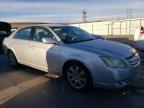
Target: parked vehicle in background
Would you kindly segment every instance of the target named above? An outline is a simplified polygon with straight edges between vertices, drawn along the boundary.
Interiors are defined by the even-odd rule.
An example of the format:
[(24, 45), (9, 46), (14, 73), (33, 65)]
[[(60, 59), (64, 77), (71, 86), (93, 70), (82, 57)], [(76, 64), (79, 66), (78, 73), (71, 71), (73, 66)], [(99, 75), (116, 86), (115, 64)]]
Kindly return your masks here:
[(30, 26), (19, 29), (15, 32), (11, 34), (8, 38), (5, 38), (3, 44), (4, 50), (8, 57), (10, 64), (15, 67), (20, 63), (43, 71), (50, 72), (48, 71), (61, 73), (66, 79), (71, 87), (75, 88), (77, 90), (84, 90), (92, 86), (98, 87), (98, 86), (114, 88), (121, 88), (126, 86), (132, 83), (137, 78), (138, 74), (137, 69), (140, 63), (140, 59), (135, 49), (127, 45), (120, 43), (112, 41), (100, 39), (96, 39), (94, 36), (83, 30), (79, 28), (71, 26), (59, 25), (33, 25), (35, 26)]
[(4, 39), (4, 38), (9, 36), (11, 32), (11, 25), (8, 23), (4, 22), (0, 22), (0, 53), (4, 52), (3, 51), (2, 47), (2, 43)]
[(134, 37), (134, 41), (144, 40), (144, 29), (142, 25), (141, 27), (136, 29), (135, 32)]
[(140, 50), (144, 50), (144, 29), (141, 25), (141, 27), (135, 30), (134, 39), (136, 48)]
[(140, 27), (135, 30), (134, 39), (135, 43), (135, 47), (137, 50), (141, 59), (141, 62), (144, 63), (144, 27), (142, 26)]

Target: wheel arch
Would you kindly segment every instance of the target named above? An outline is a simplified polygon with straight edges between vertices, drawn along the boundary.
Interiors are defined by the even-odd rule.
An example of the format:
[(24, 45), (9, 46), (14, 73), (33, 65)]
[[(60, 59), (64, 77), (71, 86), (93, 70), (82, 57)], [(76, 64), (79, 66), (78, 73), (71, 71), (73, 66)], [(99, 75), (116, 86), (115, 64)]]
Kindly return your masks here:
[(13, 50), (9, 48), (7, 48), (6, 52), (7, 56), (9, 51), (13, 52), (18, 62), (18, 59), (14, 51), (15, 50)]
[(8, 48), (6, 51), (6, 53), (7, 55), (9, 51), (10, 53), (10, 51), (14, 53), (15, 54), (13, 50)]
[(69, 60), (65, 62), (62, 68), (62, 73), (63, 77), (67, 80), (66, 75), (66, 68), (69, 64), (73, 63), (77, 63), (84, 67), (86, 70), (86, 72), (89, 77), (88, 76), (89, 82), (88, 88), (94, 87), (93, 86), (93, 80), (92, 75), (88, 67), (83, 63), (77, 60)]
[(86, 68), (90, 75), (91, 76), (90, 70), (89, 69), (83, 62), (76, 60), (69, 60), (65, 62), (62, 67), (62, 74), (65, 78), (65, 74), (66, 68), (69, 64), (74, 63), (78, 63), (82, 65), (82, 66)]

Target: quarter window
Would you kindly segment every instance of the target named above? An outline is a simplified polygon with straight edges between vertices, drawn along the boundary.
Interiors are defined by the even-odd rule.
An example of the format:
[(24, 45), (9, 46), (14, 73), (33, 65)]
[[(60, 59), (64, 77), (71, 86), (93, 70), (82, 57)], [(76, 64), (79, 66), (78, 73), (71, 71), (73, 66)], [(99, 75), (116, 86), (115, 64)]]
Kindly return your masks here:
[(18, 31), (15, 38), (18, 39), (26, 40), (30, 40), (31, 38), (31, 28), (23, 28), (25, 29), (20, 29), (22, 30)]

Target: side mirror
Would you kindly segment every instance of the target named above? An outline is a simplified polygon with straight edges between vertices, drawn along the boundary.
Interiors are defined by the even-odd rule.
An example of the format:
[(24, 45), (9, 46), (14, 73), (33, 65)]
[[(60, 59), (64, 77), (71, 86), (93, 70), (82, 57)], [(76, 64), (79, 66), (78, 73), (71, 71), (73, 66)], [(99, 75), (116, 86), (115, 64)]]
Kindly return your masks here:
[(42, 38), (42, 42), (46, 44), (57, 44), (57, 41), (55, 39), (51, 38)]

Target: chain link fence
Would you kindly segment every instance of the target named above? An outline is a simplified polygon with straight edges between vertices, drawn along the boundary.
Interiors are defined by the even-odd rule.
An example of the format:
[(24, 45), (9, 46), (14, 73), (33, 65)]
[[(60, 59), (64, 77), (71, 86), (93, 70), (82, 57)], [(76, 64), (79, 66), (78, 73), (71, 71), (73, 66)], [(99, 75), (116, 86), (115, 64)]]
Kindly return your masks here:
[(85, 30), (92, 34), (99, 35), (103, 35), (109, 38), (114, 37), (131, 37), (129, 38), (133, 37), (135, 30), (139, 27), (144, 25), (144, 18), (138, 18), (136, 19), (132, 19), (118, 20), (104, 21), (85, 23), (73, 24), (73, 26), (76, 26)]

